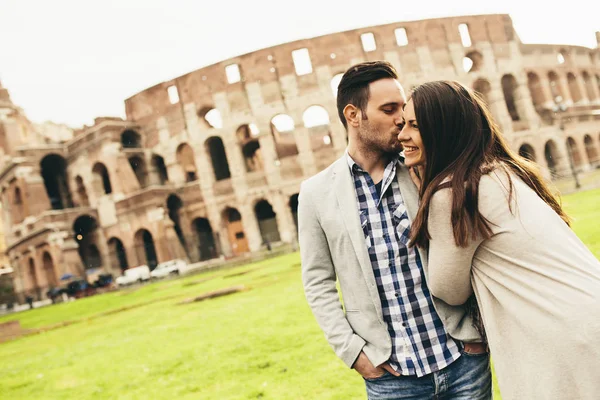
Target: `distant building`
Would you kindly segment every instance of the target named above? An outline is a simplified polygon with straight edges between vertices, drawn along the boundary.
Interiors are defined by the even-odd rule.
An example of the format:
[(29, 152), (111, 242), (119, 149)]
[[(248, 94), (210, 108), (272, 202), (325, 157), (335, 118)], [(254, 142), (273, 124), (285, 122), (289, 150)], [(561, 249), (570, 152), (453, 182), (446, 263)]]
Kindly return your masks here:
[[(429, 80), (457, 79), (482, 94), (512, 147), (522, 155), (538, 161), (547, 177), (555, 179), (572, 173), (572, 168), (584, 174), (600, 165), (600, 50), (583, 47), (545, 44), (522, 45), (508, 15), (482, 15), (402, 22), (364, 28), (279, 45), (229, 59), (153, 86), (125, 100), (127, 119), (97, 118), (93, 126), (74, 131), (59, 126), (33, 127), (0, 86), (0, 185), (8, 257), (14, 270), (15, 288), (21, 299), (27, 294), (43, 298), (48, 287), (58, 285), (63, 274), (83, 276), (108, 272), (117, 275), (127, 267), (147, 264), (152, 268), (159, 262), (182, 257), (194, 262), (222, 256), (229, 257), (296, 240), (298, 193), (301, 181), (326, 167), (343, 153), (348, 139), (336, 113), (335, 92), (342, 73), (353, 64), (368, 60), (386, 59), (396, 67), (406, 90)], [(560, 103), (565, 111), (554, 112)]]

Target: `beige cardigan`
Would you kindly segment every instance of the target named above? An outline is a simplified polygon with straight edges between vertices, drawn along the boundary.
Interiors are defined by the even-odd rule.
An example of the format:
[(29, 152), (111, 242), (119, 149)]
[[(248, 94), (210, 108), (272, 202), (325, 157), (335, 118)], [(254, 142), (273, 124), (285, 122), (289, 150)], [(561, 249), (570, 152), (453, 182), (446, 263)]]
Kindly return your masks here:
[(466, 248), (459, 248), (455, 245), (450, 217), (451, 207), (451, 188), (438, 191), (432, 198), (428, 226), (432, 238), (430, 243), (428, 281), (431, 293), (451, 305), (463, 304), (474, 291), (481, 311), (503, 400), (561, 399), (600, 399), (600, 263), (559, 216), (522, 181), (511, 174), (514, 187), (511, 212), (508, 203), (508, 181), (506, 173), (497, 170), (481, 178), (479, 190), (479, 210), (491, 223), (493, 233), (491, 239), (474, 241)]

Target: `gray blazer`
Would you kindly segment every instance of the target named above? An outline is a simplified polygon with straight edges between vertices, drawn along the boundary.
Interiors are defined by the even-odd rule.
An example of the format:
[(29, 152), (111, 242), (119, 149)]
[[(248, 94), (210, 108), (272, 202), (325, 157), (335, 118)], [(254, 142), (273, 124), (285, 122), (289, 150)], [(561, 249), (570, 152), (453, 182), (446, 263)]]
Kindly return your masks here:
[[(329, 343), (337, 355), (351, 368), (362, 349), (373, 365), (377, 366), (387, 361), (391, 355), (392, 345), (387, 325), (383, 318), (382, 307), (360, 220), (353, 179), (345, 155), (326, 169), (302, 183), (299, 198), (298, 218), (300, 247), (302, 263), (302, 277), (307, 301)], [(464, 306), (451, 306), (434, 297), (434, 305), (448, 332), (452, 332), (455, 339), (467, 342), (481, 341)], [(400, 165), (397, 169), (397, 176), (401, 192), (411, 220), (415, 217), (418, 207), (418, 194), (406, 168)], [(426, 276), (427, 266), (427, 253), (425, 249), (419, 248)], [(340, 294), (335, 286), (339, 280)]]

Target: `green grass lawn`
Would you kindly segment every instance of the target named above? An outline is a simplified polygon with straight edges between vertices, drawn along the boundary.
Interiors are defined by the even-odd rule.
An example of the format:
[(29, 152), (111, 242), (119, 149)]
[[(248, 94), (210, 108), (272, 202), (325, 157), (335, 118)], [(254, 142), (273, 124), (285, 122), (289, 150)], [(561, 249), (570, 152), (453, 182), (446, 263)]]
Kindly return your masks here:
[[(328, 346), (305, 301), (300, 280), (299, 254), (290, 254), (250, 265), (156, 283), (3, 317), (0, 322), (18, 318), (24, 328), (42, 328), (65, 321), (75, 321), (71, 325), (0, 344), (0, 399), (244, 399), (365, 399), (363, 380), (354, 372), (345, 367)], [(574, 229), (600, 258), (600, 189), (564, 197), (564, 204), (574, 219)], [(212, 290), (245, 284), (249, 290), (228, 296), (191, 304), (177, 305), (180, 301)]]

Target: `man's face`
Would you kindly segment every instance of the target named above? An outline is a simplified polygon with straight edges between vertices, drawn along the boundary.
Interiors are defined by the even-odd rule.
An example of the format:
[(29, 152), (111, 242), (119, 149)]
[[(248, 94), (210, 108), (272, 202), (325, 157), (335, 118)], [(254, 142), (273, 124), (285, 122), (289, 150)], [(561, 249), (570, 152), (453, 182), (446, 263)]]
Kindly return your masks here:
[(369, 86), (370, 94), (365, 113), (360, 121), (358, 132), (358, 138), (362, 145), (372, 149), (386, 153), (398, 153), (402, 150), (402, 146), (398, 139), (398, 135), (401, 130), (402, 116), (402, 108), (405, 102), (405, 97), (403, 89), (398, 81), (390, 78), (373, 81)]

